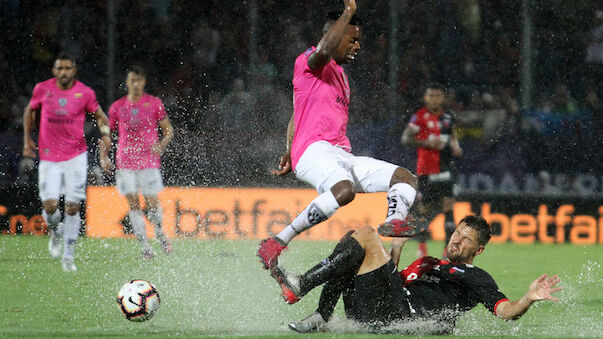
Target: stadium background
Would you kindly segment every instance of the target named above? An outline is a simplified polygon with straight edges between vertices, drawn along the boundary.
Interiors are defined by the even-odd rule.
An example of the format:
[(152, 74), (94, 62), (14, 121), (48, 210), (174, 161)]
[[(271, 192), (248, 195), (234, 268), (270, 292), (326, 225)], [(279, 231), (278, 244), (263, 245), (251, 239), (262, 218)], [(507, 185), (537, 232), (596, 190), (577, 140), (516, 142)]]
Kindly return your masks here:
[[(450, 89), (448, 106), (458, 118), (458, 130), (464, 154), (458, 163), (459, 176), (457, 184), (460, 200), (472, 202), (474, 211), (480, 212), (483, 201), (492, 205), (492, 213), (537, 215), (541, 203), (554, 215), (564, 203), (576, 207), (572, 214), (590, 215), (595, 221), (595, 238), (601, 239), (600, 208), (603, 195), (601, 83), (603, 56), (603, 8), (588, 1), (400, 1), (362, 2), (359, 14), (364, 18), (364, 36), (358, 62), (347, 68), (352, 87), (349, 133), (355, 153), (383, 159), (414, 169), (416, 152), (399, 144), (401, 132), (413, 112), (420, 107), (423, 88), (428, 81), (440, 81)], [(113, 100), (125, 94), (122, 76), (127, 65), (140, 64), (148, 71), (148, 92), (163, 98), (177, 132), (163, 159), (164, 181), (170, 187), (306, 187), (292, 176), (277, 178), (269, 174), (284, 148), (285, 128), (291, 112), (291, 77), (294, 57), (318, 41), (326, 12), (341, 5), (336, 1), (170, 1), (62, 1), (4, 1), (0, 6), (0, 82), (0, 206), (0, 227), (5, 234), (13, 227), (18, 233), (27, 219), (12, 218), (20, 214), (28, 218), (40, 212), (36, 189), (36, 167), (20, 155), (22, 144), (22, 113), (35, 83), (47, 79), (54, 56), (63, 49), (77, 56), (80, 79), (94, 89), (105, 111)], [(90, 185), (112, 185), (115, 178), (100, 174), (96, 156), (90, 156)], [(89, 122), (86, 129), (91, 153), (95, 152), (96, 131)], [(571, 218), (565, 225), (568, 238), (572, 227)]]

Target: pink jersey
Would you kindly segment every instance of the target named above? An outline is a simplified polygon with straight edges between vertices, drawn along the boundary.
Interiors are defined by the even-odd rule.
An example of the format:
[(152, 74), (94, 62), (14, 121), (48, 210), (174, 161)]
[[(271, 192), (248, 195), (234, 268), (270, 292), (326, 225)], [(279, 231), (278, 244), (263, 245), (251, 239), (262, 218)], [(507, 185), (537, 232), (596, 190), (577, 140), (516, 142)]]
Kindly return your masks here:
[(116, 168), (123, 169), (138, 170), (148, 168), (160, 168), (160, 156), (152, 152), (152, 147), (158, 140), (158, 122), (166, 118), (167, 114), (163, 105), (160, 99), (145, 93), (137, 102), (132, 102), (125, 96), (113, 103), (110, 108), (109, 113), (109, 125), (112, 130), (118, 127), (119, 138), (116, 156)]
[(321, 69), (313, 70), (308, 66), (308, 58), (317, 48), (312, 47), (298, 57), (295, 61), (293, 83), (295, 131), (291, 152), (292, 164), (293, 169), (308, 146), (314, 142), (324, 140), (334, 145), (338, 145), (349, 151), (351, 147), (346, 132), (349, 112), (350, 90), (348, 80), (342, 67), (332, 60)]
[(57, 87), (56, 78), (52, 78), (43, 82), (38, 83), (35, 87), (29, 105), (32, 110), (40, 110), (39, 156), (41, 160), (57, 162), (69, 160), (87, 151), (86, 142), (83, 129), (86, 112), (93, 113), (99, 108), (94, 91), (82, 83), (76, 80), (74, 84), (70, 89), (62, 90)]

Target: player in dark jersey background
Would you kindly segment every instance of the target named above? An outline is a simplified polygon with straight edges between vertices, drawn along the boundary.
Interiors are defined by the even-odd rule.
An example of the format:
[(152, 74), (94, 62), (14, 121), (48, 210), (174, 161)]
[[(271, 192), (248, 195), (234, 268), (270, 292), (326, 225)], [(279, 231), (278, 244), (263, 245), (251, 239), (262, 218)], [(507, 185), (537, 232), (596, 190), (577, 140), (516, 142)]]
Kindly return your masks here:
[[(378, 232), (369, 226), (347, 234), (341, 239), (330, 256), (302, 275), (286, 272), (280, 265), (273, 268), (273, 275), (279, 280), (285, 300), (295, 300), (287, 295), (296, 294), (298, 300), (316, 286), (324, 284), (317, 311), (301, 321), (289, 324), (290, 328), (299, 332), (314, 332), (325, 328), (326, 323), (331, 317), (340, 295), (343, 294), (346, 316), (368, 326), (369, 330), (381, 331), (393, 321), (408, 321), (412, 324), (419, 319), (427, 320), (434, 324), (428, 330), (432, 333), (450, 333), (454, 328), (458, 317), (481, 303), (494, 315), (505, 320), (515, 320), (522, 316), (534, 302), (544, 300), (559, 301), (551, 295), (562, 289), (555, 286), (561, 281), (556, 274), (548, 278), (545, 273), (532, 282), (524, 296), (511, 302), (499, 289), (493, 278), (484, 270), (473, 265), (474, 258), (483, 252), (490, 237), (490, 226), (482, 217), (466, 216), (456, 227), (447, 246), (449, 260), (442, 260), (432, 257), (419, 258), (399, 272), (397, 266), (403, 246), (410, 238), (406, 236), (413, 233), (407, 228), (385, 233), (380, 228)], [(401, 237), (392, 241), (391, 255), (387, 252), (379, 235)]]
[(420, 231), (417, 236), (419, 243), (419, 257), (427, 255), (426, 241), (427, 235), (426, 228), (440, 211), (444, 212), (445, 218), (446, 244), (454, 230), (453, 207), (455, 200), (453, 192), (453, 187), (455, 182), (454, 157), (459, 157), (463, 154), (454, 129), (454, 118), (451, 113), (444, 110), (446, 90), (442, 84), (432, 83), (427, 86), (423, 97), (425, 105), (412, 116), (402, 135), (401, 141), (403, 145), (417, 148), (417, 164), (416, 175), (418, 176), (420, 197), (417, 209), (422, 218), (418, 225)]

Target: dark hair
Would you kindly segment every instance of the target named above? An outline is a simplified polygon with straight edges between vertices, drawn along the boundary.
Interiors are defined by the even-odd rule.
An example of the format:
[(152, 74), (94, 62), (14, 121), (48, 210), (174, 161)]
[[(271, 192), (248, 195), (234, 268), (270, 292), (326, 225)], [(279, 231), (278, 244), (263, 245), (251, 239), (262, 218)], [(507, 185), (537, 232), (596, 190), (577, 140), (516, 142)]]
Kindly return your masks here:
[(69, 53), (65, 52), (61, 52), (56, 56), (55, 60), (69, 60), (71, 61), (73, 66), (76, 66), (76, 62), (74, 57)]
[[(340, 10), (333, 10), (328, 12), (327, 16), (327, 20), (330, 21), (337, 21), (342, 14), (343, 12)], [(362, 21), (360, 17), (359, 17), (354, 14), (350, 20), (349, 25), (361, 26), (362, 25)]]
[(445, 86), (440, 83), (436, 82), (431, 82), (426, 86), (425, 90), (429, 89), (436, 90), (441, 90), (442, 92), (446, 92), (446, 90)]
[(137, 65), (131, 65), (127, 70), (126, 75), (130, 73), (133, 73), (137, 75), (144, 77), (142, 78), (146, 77), (145, 72), (143, 68)]
[(478, 235), (478, 243), (481, 245), (486, 245), (491, 237), (491, 231), (490, 226), (487, 221), (483, 218), (478, 216), (468, 215), (459, 222), (463, 223), (477, 231)]

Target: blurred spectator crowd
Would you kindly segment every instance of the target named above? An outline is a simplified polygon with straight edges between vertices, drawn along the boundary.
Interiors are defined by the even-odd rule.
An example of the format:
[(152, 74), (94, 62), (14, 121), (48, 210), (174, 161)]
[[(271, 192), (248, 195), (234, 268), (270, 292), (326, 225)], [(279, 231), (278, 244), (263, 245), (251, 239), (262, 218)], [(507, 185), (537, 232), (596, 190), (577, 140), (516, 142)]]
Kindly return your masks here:
[[(342, 7), (339, 1), (216, 0), (192, 1), (179, 0), (161, 1), (116, 0), (116, 38), (115, 83), (107, 83), (108, 1), (87, 1), (16, 0), (0, 2), (0, 113), (0, 185), (26, 179), (35, 163), (21, 160), (22, 134), (22, 114), (35, 83), (49, 78), (54, 56), (60, 51), (68, 51), (78, 59), (79, 79), (94, 89), (105, 111), (113, 100), (125, 94), (124, 69), (134, 63), (147, 69), (147, 91), (163, 100), (176, 129), (175, 138), (164, 158), (164, 179), (167, 185), (202, 186), (285, 186), (301, 185), (294, 178), (278, 179), (268, 174), (285, 148), (285, 130), (292, 111), (291, 82), (294, 58), (319, 41), (326, 11)], [(362, 49), (356, 63), (346, 67), (352, 88), (349, 133), (355, 153), (385, 159), (414, 170), (414, 150), (402, 147), (398, 139), (410, 116), (420, 107), (425, 84), (435, 80), (448, 87), (448, 109), (454, 112), (465, 156), (458, 163), (460, 173), (537, 173), (541, 171), (571, 174), (584, 173), (601, 178), (603, 141), (602, 132), (603, 7), (596, 8), (591, 1), (533, 1), (533, 104), (525, 108), (519, 103), (521, 84), (522, 1), (461, 0), (457, 1), (398, 1), (399, 25), (396, 37), (390, 35), (390, 13), (386, 1), (362, 2), (358, 14), (364, 18)], [(390, 98), (390, 51), (392, 39), (397, 41), (397, 97), (392, 108)], [(113, 182), (95, 167), (96, 158), (91, 157), (91, 179), (96, 183)], [(94, 126), (88, 124), (86, 130), (92, 150), (96, 139)], [(107, 88), (114, 88), (115, 98), (108, 98)]]

